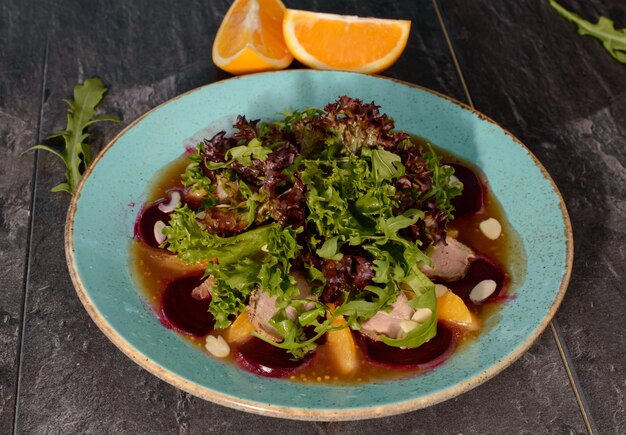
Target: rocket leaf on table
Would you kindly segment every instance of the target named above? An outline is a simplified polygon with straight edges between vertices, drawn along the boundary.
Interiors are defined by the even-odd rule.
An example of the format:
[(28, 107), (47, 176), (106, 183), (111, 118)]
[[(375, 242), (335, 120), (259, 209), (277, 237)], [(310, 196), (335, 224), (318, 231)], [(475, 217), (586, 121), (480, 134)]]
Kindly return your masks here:
[(63, 100), (68, 104), (67, 115), (67, 125), (65, 130), (54, 132), (47, 139), (62, 137), (65, 143), (65, 148), (61, 151), (57, 151), (48, 146), (40, 144), (31, 147), (23, 152), (39, 149), (50, 152), (61, 159), (66, 167), (66, 180), (50, 189), (54, 192), (63, 191), (73, 194), (84, 172), (92, 160), (92, 152), (91, 145), (87, 142), (89, 135), (86, 128), (95, 123), (105, 121), (119, 122), (119, 118), (108, 114), (96, 116), (96, 108), (102, 100), (107, 89), (100, 78), (95, 77), (86, 80), (81, 84), (76, 85), (73, 90), (73, 100)]
[(595, 24), (566, 9), (561, 6), (554, 0), (550, 0), (550, 5), (564, 18), (575, 23), (578, 27), (578, 31), (580, 35), (587, 35), (592, 36), (602, 41), (603, 45), (612, 57), (622, 63), (626, 63), (626, 28), (616, 29), (613, 21), (606, 17), (602, 16)]

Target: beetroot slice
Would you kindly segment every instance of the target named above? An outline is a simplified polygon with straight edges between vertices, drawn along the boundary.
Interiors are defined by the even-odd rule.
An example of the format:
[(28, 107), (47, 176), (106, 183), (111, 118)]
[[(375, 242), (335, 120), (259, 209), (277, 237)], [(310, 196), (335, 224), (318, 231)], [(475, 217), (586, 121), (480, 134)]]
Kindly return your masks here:
[(473, 302), (469, 299), (469, 295), (473, 288), (479, 283), (484, 280), (494, 280), (497, 285), (496, 290), (486, 299), (482, 303), (488, 302), (496, 299), (504, 289), (505, 285), (505, 275), (503, 270), (499, 265), (489, 258), (485, 256), (479, 256), (471, 262), (466, 276), (459, 280), (450, 282), (438, 281), (445, 285), (457, 295), (463, 299), (466, 303), (473, 304)]
[(155, 238), (154, 233), (154, 227), (157, 221), (161, 221), (166, 224), (170, 221), (170, 215), (161, 211), (158, 207), (160, 203), (164, 202), (163, 200), (159, 200), (141, 211), (136, 221), (134, 231), (135, 237), (152, 247), (159, 248), (159, 244)]
[(363, 334), (356, 334), (360, 345), (368, 359), (371, 363), (398, 368), (419, 368), (425, 370), (433, 368), (442, 363), (451, 353), (454, 347), (453, 332), (442, 323), (438, 323), (436, 336), (427, 342), (416, 348), (408, 349), (404, 349), (387, 345), (380, 341), (374, 341)]
[(448, 165), (453, 167), (455, 171), (454, 175), (463, 183), (463, 194), (451, 200), (451, 204), (455, 207), (454, 217), (459, 217), (471, 215), (479, 211), (483, 208), (484, 200), (484, 187), (481, 181), (473, 171), (463, 165), (452, 163)]
[(312, 361), (313, 352), (298, 360), (292, 360), (293, 356), (286, 351), (270, 344), (258, 338), (252, 337), (241, 346), (237, 351), (235, 355), (237, 361), (242, 368), (256, 375), (275, 378), (288, 376), (297, 370), (303, 367)]
[(162, 323), (166, 326), (175, 329), (184, 334), (200, 337), (207, 335), (214, 328), (214, 318), (208, 311), (211, 299), (198, 300), (191, 295), (193, 289), (202, 283), (201, 274), (200, 276), (184, 277), (171, 282), (166, 287), (162, 297), (162, 306), (161, 310), (162, 318)]

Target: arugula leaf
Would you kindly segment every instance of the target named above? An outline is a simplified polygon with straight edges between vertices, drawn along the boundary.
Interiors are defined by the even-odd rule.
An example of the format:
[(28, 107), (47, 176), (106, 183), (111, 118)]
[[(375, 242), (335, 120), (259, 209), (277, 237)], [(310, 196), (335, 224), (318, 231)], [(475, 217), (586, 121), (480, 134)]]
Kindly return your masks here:
[(335, 260), (339, 260), (343, 258), (343, 254), (339, 250), (341, 246), (339, 242), (339, 236), (335, 236), (325, 241), (321, 248), (316, 251), (317, 255), (322, 258)]
[(312, 285), (311, 293), (316, 297), (321, 296), (327, 280), (324, 274), (318, 269), (309, 263), (305, 263), (304, 267), (307, 273), (306, 274), (307, 281)]
[(73, 194), (83, 174), (92, 161), (92, 151), (91, 146), (87, 141), (89, 137), (88, 127), (94, 123), (106, 121), (119, 122), (120, 120), (115, 116), (106, 114), (95, 117), (96, 108), (102, 100), (107, 89), (99, 78), (95, 77), (86, 80), (81, 84), (75, 86), (73, 90), (73, 100), (63, 100), (68, 104), (67, 115), (67, 125), (65, 130), (55, 132), (47, 138), (63, 137), (65, 144), (65, 148), (59, 152), (45, 145), (39, 144), (29, 148), (25, 152), (39, 149), (50, 152), (61, 159), (66, 167), (66, 181), (55, 186), (50, 190), (54, 192), (63, 191)]
[(398, 155), (381, 148), (377, 149), (373, 149), (363, 150), (363, 155), (371, 155), (372, 170), (376, 179), (378, 182), (387, 181), (391, 181), (402, 176), (404, 173), (404, 166), (401, 162), (401, 157)]
[(560, 5), (554, 0), (550, 0), (549, 3), (561, 16), (577, 25), (579, 34), (592, 36), (602, 41), (604, 47), (612, 57), (622, 63), (626, 63), (626, 28), (619, 29), (615, 29), (613, 21), (608, 18), (603, 16), (599, 18), (598, 22), (594, 24), (578, 15), (566, 9)]
[(264, 161), (273, 150), (267, 147), (263, 146), (262, 142), (258, 139), (254, 137), (249, 143), (231, 148), (226, 153), (227, 161), (223, 162), (207, 162), (207, 167), (212, 170), (226, 168), (236, 161), (245, 166), (250, 166), (252, 163), (252, 158), (259, 160)]
[(334, 316), (343, 315), (346, 319), (347, 324), (353, 329), (360, 329), (359, 320), (366, 320), (373, 316), (379, 311), (385, 307), (390, 305), (395, 300), (397, 288), (390, 282), (385, 287), (381, 287), (373, 285), (366, 286), (363, 292), (359, 293), (351, 300), (345, 303), (335, 310)]
[[(318, 347), (315, 341), (331, 329), (331, 320), (325, 320), (328, 307), (319, 302), (306, 299), (294, 299), (289, 303), (288, 307), (291, 307), (298, 315), (294, 318), (287, 315), (287, 307), (283, 308), (268, 322), (277, 330), (283, 339), (281, 343), (276, 343), (267, 339), (254, 332), (253, 335), (275, 346), (286, 350), (294, 356), (295, 360), (301, 358)], [(311, 337), (307, 337), (305, 328), (311, 329), (312, 328), (315, 334)], [(314, 305), (314, 308), (308, 308), (309, 305)]]
[(381, 336), (381, 341), (390, 346), (413, 348), (421, 345), (434, 337), (436, 334), (437, 314), (436, 316), (437, 302), (434, 284), (417, 268), (413, 268), (411, 274), (403, 280), (403, 289), (408, 289), (410, 288), (415, 297), (409, 301), (409, 305), (413, 308), (429, 308), (432, 314), (428, 320), (409, 332), (402, 338), (393, 339), (385, 336)]

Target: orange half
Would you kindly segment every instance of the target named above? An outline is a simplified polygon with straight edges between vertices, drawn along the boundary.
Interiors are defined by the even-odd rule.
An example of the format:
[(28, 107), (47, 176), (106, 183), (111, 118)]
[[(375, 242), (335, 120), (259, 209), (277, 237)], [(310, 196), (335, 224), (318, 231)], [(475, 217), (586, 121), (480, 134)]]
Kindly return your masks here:
[(410, 31), (411, 22), (407, 20), (395, 20), (349, 16), (288, 9), (285, 13), (283, 23), (283, 33), (287, 46), (296, 59), (310, 67), (318, 69), (331, 69), (370, 73), (379, 72), (391, 66), (405, 49)]
[(285, 45), (282, 30), (282, 25), (285, 7), (280, 0), (235, 0), (227, 12), (217, 32), (212, 51), (213, 62), (220, 68), (233, 74), (240, 74), (286, 68), (292, 62), (293, 57)]

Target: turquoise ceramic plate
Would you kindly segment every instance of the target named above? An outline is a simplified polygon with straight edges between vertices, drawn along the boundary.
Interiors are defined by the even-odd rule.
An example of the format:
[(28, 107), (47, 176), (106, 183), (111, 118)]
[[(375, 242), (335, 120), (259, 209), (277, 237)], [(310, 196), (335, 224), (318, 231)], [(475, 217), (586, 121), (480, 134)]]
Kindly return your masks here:
[[(69, 269), (80, 299), (99, 328), (125, 353), (144, 368), (168, 382), (197, 396), (231, 407), (261, 414), (290, 418), (320, 420), (369, 418), (400, 413), (430, 405), (455, 396), (483, 382), (501, 371), (527, 350), (549, 323), (564, 295), (572, 266), (572, 240), (570, 223), (561, 196), (546, 171), (520, 142), (486, 117), (457, 102), (428, 90), (393, 80), (351, 73), (302, 70), (258, 74), (212, 84), (195, 90), (167, 102), (135, 121), (107, 146), (90, 169), (71, 205), (66, 228), (66, 250)], [(478, 339), (454, 354), (447, 362), (430, 373), (405, 380), (347, 386), (311, 385), (258, 377), (209, 357), (190, 345), (175, 333), (163, 327), (138, 290), (129, 265), (129, 244), (133, 236), (133, 224), (152, 180), (158, 171), (181, 154), (185, 140), (204, 129), (225, 127), (238, 114), (244, 114), (250, 119), (271, 119), (287, 108), (321, 107), (342, 94), (375, 102), (396, 121), (396, 125), (477, 164), (485, 173), (510, 222), (522, 239), (528, 260), (526, 276), (513, 301), (506, 303)]]

